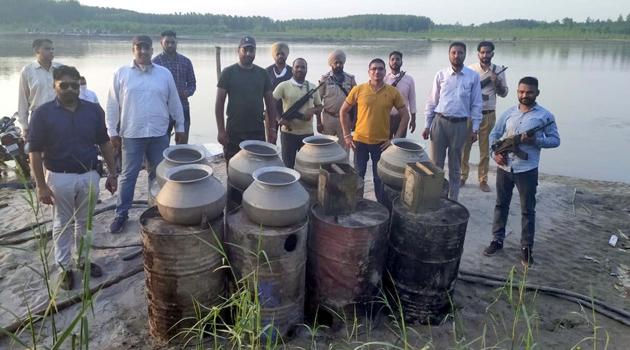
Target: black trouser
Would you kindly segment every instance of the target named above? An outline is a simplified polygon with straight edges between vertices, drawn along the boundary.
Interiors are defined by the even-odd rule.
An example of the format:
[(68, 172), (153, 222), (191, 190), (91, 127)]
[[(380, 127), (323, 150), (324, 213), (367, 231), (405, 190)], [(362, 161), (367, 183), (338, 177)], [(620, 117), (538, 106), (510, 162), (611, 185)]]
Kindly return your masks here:
[(287, 168), (294, 168), (296, 155), (303, 145), (303, 139), (310, 136), (313, 136), (313, 134), (294, 134), (282, 131), (281, 132), (282, 160)]
[(493, 228), (492, 228), (494, 239), (502, 243), (505, 237), (505, 228), (514, 186), (518, 189), (520, 199), (521, 211), (521, 246), (532, 248), (534, 243), (535, 227), (535, 217), (536, 193), (538, 182), (538, 168), (520, 173), (507, 172), (498, 167), (496, 180), (497, 198), (494, 213)]
[[(184, 121), (186, 138), (188, 141), (190, 126), (190, 110), (188, 109), (184, 109)], [(175, 120), (171, 118), (170, 117), (169, 124), (167, 131), (167, 135), (169, 136), (169, 142), (175, 125)]]
[(241, 150), (239, 144), (243, 141), (250, 140), (254, 140), (265, 141), (265, 130), (261, 128), (259, 131), (239, 132), (232, 130), (227, 130), (228, 137), (229, 139), (228, 143), (224, 148), (224, 157), (227, 163), (235, 155)]

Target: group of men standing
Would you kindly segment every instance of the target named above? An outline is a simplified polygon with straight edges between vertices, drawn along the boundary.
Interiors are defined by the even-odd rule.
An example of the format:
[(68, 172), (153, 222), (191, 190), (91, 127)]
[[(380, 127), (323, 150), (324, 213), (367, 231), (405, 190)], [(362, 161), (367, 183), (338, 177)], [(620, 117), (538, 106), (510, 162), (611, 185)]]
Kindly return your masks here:
[[(133, 61), (115, 71), (104, 112), (95, 96), (80, 87), (86, 81), (75, 68), (53, 63), (54, 49), (50, 40), (39, 39), (32, 42), (37, 61), (25, 66), (21, 74), (19, 94), (19, 121), (31, 146), (30, 156), (40, 201), (54, 205), (53, 233), (55, 244), (55, 259), (61, 268), (62, 287), (71, 288), (71, 253), (73, 240), (78, 247), (85, 230), (86, 208), (97, 199), (98, 183), (95, 173), (97, 145), (105, 159), (109, 172), (105, 187), (113, 193), (120, 188), (115, 217), (110, 227), (111, 234), (122, 232), (128, 217), (139, 172), (146, 159), (150, 181), (155, 177), (155, 169), (169, 143), (171, 131), (175, 129), (175, 143), (187, 143), (190, 127), (190, 111), (188, 99), (196, 90), (195, 74), (190, 60), (177, 52), (177, 38), (175, 32), (167, 31), (161, 34), (162, 53), (153, 58), (152, 39), (147, 36), (135, 36), (132, 41)], [(371, 158), (376, 198), (383, 201), (383, 187), (376, 170), (378, 160), (393, 138), (406, 137), (407, 129), (416, 130), (416, 98), (414, 77), (402, 70), (403, 54), (396, 50), (389, 54), (387, 63), (377, 57), (368, 63), (368, 82), (357, 85), (354, 76), (344, 71), (346, 54), (337, 49), (328, 56), (330, 71), (321, 76), (317, 84), (307, 80), (308, 64), (304, 58), (297, 58), (288, 66), (289, 46), (284, 43), (274, 43), (271, 49), (274, 64), (264, 69), (254, 64), (257, 43), (253, 37), (245, 35), (238, 44), (238, 62), (224, 69), (218, 81), (215, 111), (218, 134), (227, 161), (240, 150), (239, 143), (245, 140), (265, 140), (275, 144), (279, 128), (282, 145), (282, 158), (287, 167), (293, 167), (304, 138), (314, 134), (312, 117), (316, 116), (316, 131), (335, 136), (346, 151), (354, 150), (355, 169), (364, 178)], [(465, 68), (466, 45), (460, 42), (452, 42), (448, 52), (450, 65), (435, 75), (425, 109), (425, 126), (421, 137), (430, 140), (430, 155), (436, 166), (443, 168), (448, 155), (449, 199), (458, 200), (459, 188), (467, 182), (469, 153), (473, 143), (480, 140), (479, 187), (489, 193), (488, 172), (491, 141), (519, 134), (543, 122), (549, 124), (536, 134), (523, 136), (521, 141), (530, 158), (518, 159), (512, 154), (493, 154), (498, 166), (497, 193), (492, 242), (483, 253), (490, 256), (503, 247), (505, 228), (513, 187), (517, 186), (521, 198), (523, 263), (532, 264), (538, 158), (541, 148), (558, 147), (559, 137), (553, 115), (535, 103), (538, 93), (538, 81), (530, 76), (520, 79), (517, 92), (519, 104), (503, 114), (495, 126), (496, 96), (505, 97), (508, 92), (504, 69), (492, 64), (494, 44), (482, 41), (477, 47), (479, 63)], [(115, 152), (123, 153), (120, 180), (113, 159)], [(96, 277), (102, 273), (97, 265), (90, 264), (91, 273)], [(83, 268), (79, 251), (78, 267)]]

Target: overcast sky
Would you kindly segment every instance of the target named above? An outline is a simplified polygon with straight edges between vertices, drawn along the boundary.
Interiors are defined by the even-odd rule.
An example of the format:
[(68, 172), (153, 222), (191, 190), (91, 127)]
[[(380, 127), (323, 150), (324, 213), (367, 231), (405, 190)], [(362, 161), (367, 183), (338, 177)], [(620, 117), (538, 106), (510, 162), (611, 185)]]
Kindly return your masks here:
[(456, 22), (463, 24), (478, 24), (497, 20), (518, 18), (551, 21), (568, 17), (578, 21), (583, 21), (589, 16), (594, 19), (616, 19), (620, 13), (625, 17), (630, 13), (630, 0), (505, 0), (501, 1), (485, 0), (324, 0), (299, 1), (293, 0), (182, 0), (175, 1), (150, 0), (79, 0), (83, 5), (104, 6), (128, 9), (140, 12), (155, 13), (192, 12), (247, 16), (258, 15), (277, 19), (337, 17), (356, 14), (407, 14), (428, 16), (437, 24), (452, 24)]

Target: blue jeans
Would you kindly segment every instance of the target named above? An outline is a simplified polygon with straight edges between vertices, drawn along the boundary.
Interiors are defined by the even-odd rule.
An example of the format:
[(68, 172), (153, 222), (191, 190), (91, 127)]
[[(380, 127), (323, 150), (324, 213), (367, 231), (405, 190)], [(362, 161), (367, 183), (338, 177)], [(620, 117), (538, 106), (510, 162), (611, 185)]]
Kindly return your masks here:
[(536, 194), (538, 182), (538, 168), (520, 173), (507, 172), (498, 167), (496, 180), (497, 198), (494, 213), (493, 227), (492, 228), (495, 241), (503, 242), (505, 235), (505, 231), (513, 189), (516, 185), (519, 193), (521, 210), (521, 246), (532, 249), (534, 243), (535, 227), (535, 216)]
[(141, 170), (145, 157), (148, 163), (149, 183), (156, 177), (155, 172), (156, 166), (163, 160), (163, 151), (169, 146), (169, 136), (165, 136), (141, 138), (122, 138), (122, 168), (119, 183), (119, 195), (117, 203), (116, 214), (117, 217), (127, 217), (133, 200), (136, 183), (138, 175)]
[(354, 141), (356, 148), (354, 154), (355, 169), (360, 177), (364, 178), (366, 173), (368, 160), (371, 158), (372, 162), (372, 167), (374, 187), (375, 195), (378, 202), (383, 204), (383, 184), (377, 172), (377, 164), (380, 159), (382, 151), (381, 150), (381, 144), (367, 144), (356, 141)]

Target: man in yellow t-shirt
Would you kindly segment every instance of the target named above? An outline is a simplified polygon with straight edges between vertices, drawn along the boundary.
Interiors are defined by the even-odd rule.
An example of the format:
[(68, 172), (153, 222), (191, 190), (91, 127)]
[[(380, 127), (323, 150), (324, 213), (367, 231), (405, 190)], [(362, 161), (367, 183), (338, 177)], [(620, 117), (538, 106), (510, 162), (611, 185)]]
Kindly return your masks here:
[[(304, 137), (313, 136), (313, 124), (312, 119), (313, 115), (320, 115), (322, 108), (322, 103), (318, 91), (315, 91), (309, 99), (298, 111), (303, 116), (289, 120), (280, 120), (281, 127), (281, 136), (282, 158), (286, 167), (290, 168), (294, 168), (296, 154), (302, 146)], [(277, 86), (273, 92), (273, 97), (277, 100), (281, 100), (284, 113), (310, 91), (318, 86), (305, 80), (307, 72), (307, 63), (305, 59), (301, 58), (297, 58), (293, 63), (293, 75), (292, 79), (282, 82)]]
[[(377, 200), (383, 202), (382, 183), (377, 173), (377, 164), (383, 151), (390, 145), (390, 112), (394, 107), (401, 117), (400, 125), (394, 136), (396, 138), (402, 137), (409, 121), (409, 113), (403, 98), (397, 89), (384, 83), (385, 71), (385, 62), (378, 57), (370, 61), (368, 73), (370, 80), (353, 88), (348, 95), (340, 110), (341, 124), (346, 145), (354, 150), (355, 158), (355, 168), (361, 177), (365, 176), (368, 161), (371, 157), (375, 193)], [(357, 104), (357, 120), (354, 135), (350, 135), (350, 125), (349, 110)]]

